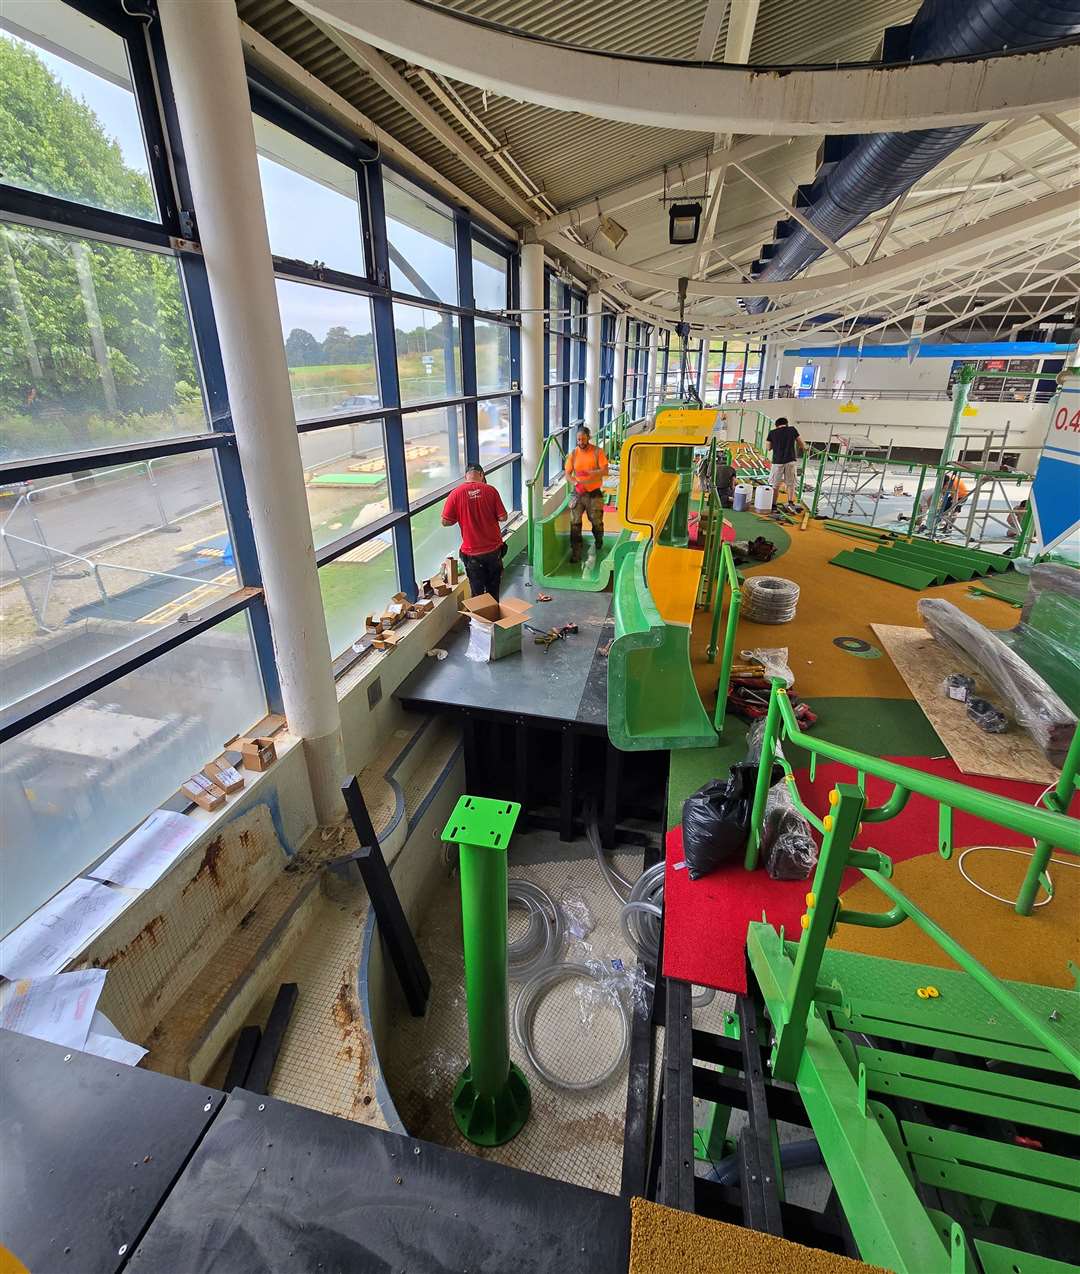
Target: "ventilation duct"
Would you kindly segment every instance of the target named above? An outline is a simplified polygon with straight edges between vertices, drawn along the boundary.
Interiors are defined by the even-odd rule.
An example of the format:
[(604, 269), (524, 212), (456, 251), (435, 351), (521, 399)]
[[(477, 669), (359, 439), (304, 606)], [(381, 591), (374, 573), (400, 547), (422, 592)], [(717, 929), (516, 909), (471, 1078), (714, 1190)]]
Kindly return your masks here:
[[(811, 186), (797, 189), (795, 204), (809, 221), (834, 243), (872, 213), (888, 206), (977, 131), (977, 126), (826, 138), (817, 177)], [(884, 61), (922, 61), (1024, 48), (1069, 38), (1080, 32), (1080, 0), (925, 0), (911, 24), (885, 33)], [(826, 251), (824, 245), (796, 221), (778, 222), (774, 243), (766, 245), (749, 273), (760, 282), (792, 279)], [(765, 297), (751, 297), (743, 301), (745, 310), (761, 314), (769, 305)]]

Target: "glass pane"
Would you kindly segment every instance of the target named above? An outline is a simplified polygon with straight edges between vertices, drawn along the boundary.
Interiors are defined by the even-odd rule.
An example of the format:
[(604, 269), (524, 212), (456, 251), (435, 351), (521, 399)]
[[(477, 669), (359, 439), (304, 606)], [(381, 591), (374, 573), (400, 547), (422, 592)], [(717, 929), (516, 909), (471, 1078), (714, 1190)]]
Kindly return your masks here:
[(0, 459), (7, 461), (204, 431), (207, 421), (177, 262), (173, 257), (0, 223)]
[(473, 255), (473, 278), (474, 304), (476, 308), (497, 311), (504, 310), (508, 305), (507, 262), (505, 257), (482, 244), (474, 240), (472, 245)]
[(408, 494), (411, 502), (419, 501), (426, 492), (444, 486), (464, 474), (464, 411), (458, 405), (407, 414), (403, 418)]
[(460, 336), (458, 320), (455, 316), (405, 304), (394, 304), (394, 314), (397, 360), (402, 405), (455, 397), (462, 393)]
[(343, 653), (364, 633), (365, 616), (384, 610), (398, 587), (391, 531), (385, 531), (318, 570), (328, 637), (333, 658)]
[(370, 301), (366, 297), (312, 285), (278, 279), (276, 286), (297, 422), (371, 410), (380, 406)]
[(510, 329), (502, 324), (476, 319), (474, 323), (475, 333), (477, 392), (481, 394), (501, 389), (509, 389), (511, 380), (510, 359)]
[(299, 437), (309, 511), (315, 548), (319, 549), (385, 515), (389, 509), (382, 420), (373, 420), (302, 433)]
[(458, 304), (454, 221), (448, 211), (412, 184), (384, 169), (384, 194), (390, 254), (391, 286), (393, 290), (431, 300)]
[(0, 806), (4, 811), (4, 835), (0, 844), (0, 934), (6, 933), (83, 870), (173, 793), (179, 784), (220, 752), (224, 740), (252, 726), (267, 710), (246, 614), (239, 614), (0, 746)]
[(488, 482), (498, 490), (504, 507), (509, 514), (513, 513), (515, 509), (513, 498), (513, 483), (512, 478), (513, 464), (505, 465), (488, 475)]
[(509, 397), (483, 401), (478, 404), (478, 431), (480, 460), (483, 465), (509, 453), (511, 449), (511, 418)]
[(156, 201), (151, 186), (146, 148), (123, 39), (58, 0), (6, 0), (0, 8), (0, 22), (8, 29), (0, 32), (0, 102), (4, 103), (0, 133), (0, 172), (10, 185), (94, 207), (147, 219), (157, 219)]
[(0, 622), (4, 631), (0, 661), (0, 703), (6, 706), (196, 610), (223, 597), (239, 586), (212, 452), (198, 452), (90, 472), (74, 479), (52, 478), (21, 484), (4, 513), (0, 552)]
[(563, 425), (562, 412), (562, 391), (558, 389), (547, 390), (548, 414), (548, 433), (553, 434), (559, 432)]
[(441, 511), (444, 503), (440, 501), (411, 517), (411, 525), (415, 573), (418, 581), (435, 575), (447, 555), (459, 556), (461, 538), (458, 526), (443, 527), (441, 523)]
[(356, 172), (255, 114), (253, 122), (259, 157), (259, 167), (270, 246), (275, 256), (313, 263), (317, 260), (332, 269), (363, 276), (365, 272)]

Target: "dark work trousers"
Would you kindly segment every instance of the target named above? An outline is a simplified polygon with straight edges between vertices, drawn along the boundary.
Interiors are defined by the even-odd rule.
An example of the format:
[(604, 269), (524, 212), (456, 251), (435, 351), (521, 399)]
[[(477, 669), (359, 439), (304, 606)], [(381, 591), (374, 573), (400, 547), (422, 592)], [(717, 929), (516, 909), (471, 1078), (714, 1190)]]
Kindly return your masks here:
[(601, 489), (587, 492), (573, 492), (570, 501), (570, 530), (571, 562), (580, 560), (582, 548), (582, 520), (584, 514), (589, 519), (598, 554), (602, 547), (604, 538), (604, 497)]
[(495, 600), (499, 600), (502, 569), (502, 554), (500, 550), (491, 553), (475, 556), (461, 554), (461, 559), (469, 582), (471, 593), (475, 597), (485, 593), (490, 594)]

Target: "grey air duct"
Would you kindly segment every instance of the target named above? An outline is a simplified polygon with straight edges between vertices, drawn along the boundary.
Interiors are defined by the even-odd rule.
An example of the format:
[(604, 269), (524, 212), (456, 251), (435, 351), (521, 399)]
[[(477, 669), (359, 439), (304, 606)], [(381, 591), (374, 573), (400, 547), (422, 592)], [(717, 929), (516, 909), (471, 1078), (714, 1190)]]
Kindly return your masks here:
[[(874, 212), (888, 206), (978, 130), (975, 126), (826, 138), (819, 173), (811, 187), (799, 187), (795, 202), (805, 217), (834, 243)], [(884, 61), (929, 60), (1023, 48), (1063, 40), (1080, 33), (1080, 0), (925, 0), (911, 24), (885, 33)], [(757, 281), (783, 281), (795, 277), (826, 250), (824, 245), (800, 224), (790, 220), (777, 224), (775, 241), (765, 246), (750, 272)], [(750, 296), (742, 302), (747, 312), (762, 313), (768, 306), (767, 298)]]

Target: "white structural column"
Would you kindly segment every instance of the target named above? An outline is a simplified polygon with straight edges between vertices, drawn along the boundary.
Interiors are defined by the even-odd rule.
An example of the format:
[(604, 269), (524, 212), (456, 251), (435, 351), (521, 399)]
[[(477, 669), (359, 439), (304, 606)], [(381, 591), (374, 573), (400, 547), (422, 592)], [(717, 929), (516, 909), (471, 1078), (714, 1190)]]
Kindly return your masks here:
[(704, 404), (706, 388), (706, 378), (710, 341), (708, 337), (702, 337), (698, 363), (697, 388), (699, 398)]
[(599, 426), (602, 338), (602, 301), (600, 291), (594, 288), (588, 292), (587, 297), (585, 397), (584, 420), (589, 429), (595, 432)]
[(648, 381), (646, 405), (647, 416), (650, 412), (654, 416), (661, 397), (657, 387), (659, 338), (660, 328), (654, 323), (651, 328), (648, 357)]
[[(538, 243), (524, 243), (520, 249), (521, 345), (521, 439), (523, 480), (531, 479), (536, 469), (543, 445), (544, 399), (544, 246)], [(542, 501), (531, 488), (526, 488), (526, 499), (531, 499), (534, 513), (538, 513)]]
[(318, 578), (262, 198), (252, 120), (236, 10), (232, 3), (197, 4), (187, 0), (161, 0), (159, 10), (224, 364), (235, 433), (262, 572), (285, 710), (291, 732), (303, 740), (318, 822), (333, 822), (344, 813), (340, 787), (345, 771), (339, 712)]
[(623, 387), (625, 367), (627, 320), (625, 312), (619, 312), (616, 317), (614, 340), (614, 353), (612, 399), (612, 414), (613, 418), (621, 414), (624, 407), (624, 391)]

